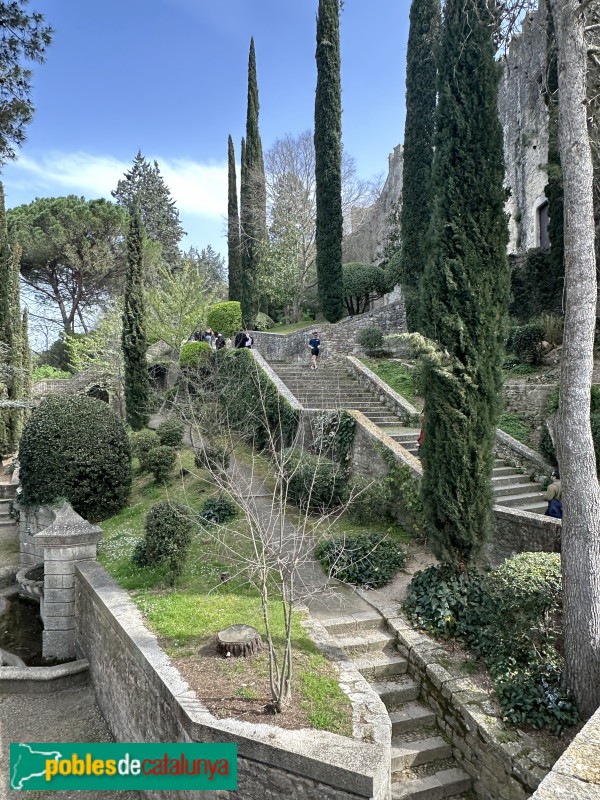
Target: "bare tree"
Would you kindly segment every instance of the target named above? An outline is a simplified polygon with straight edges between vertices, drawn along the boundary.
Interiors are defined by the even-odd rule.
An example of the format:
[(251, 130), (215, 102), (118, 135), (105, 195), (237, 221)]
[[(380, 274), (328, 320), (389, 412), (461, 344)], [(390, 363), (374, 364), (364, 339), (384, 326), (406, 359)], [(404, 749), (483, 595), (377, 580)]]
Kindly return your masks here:
[[(212, 368), (203, 367), (193, 376), (188, 375), (190, 392), (177, 409), (190, 428), (197, 460), (208, 472), (207, 483), (234, 502), (241, 512), (243, 525), (237, 527), (234, 536), (229, 527), (215, 523), (205, 525), (204, 534), (214, 539), (239, 578), (247, 580), (260, 594), (268, 650), (270, 687), (273, 710), (283, 711), (292, 694), (293, 662), (292, 618), (296, 604), (305, 604), (311, 596), (327, 591), (328, 580), (337, 564), (330, 565), (330, 575), (325, 575), (312, 555), (315, 544), (328, 535), (334, 523), (366, 487), (342, 501), (339, 491), (342, 471), (338, 469), (337, 486), (329, 497), (320, 480), (320, 464), (336, 469), (327, 459), (327, 439), (313, 440), (314, 456), (300, 456), (297, 449), (302, 443), (302, 431), (287, 439), (285, 401), (279, 397), (277, 411), (263, 371), (249, 353), (229, 351), (224, 358), (248, 358), (245, 393), (253, 396), (253, 402), (243, 407), (244, 426), (240, 426), (240, 415), (230, 401), (240, 390), (239, 375), (218, 369), (218, 353)], [(277, 643), (272, 616), (274, 603), (280, 606), (285, 630), (284, 642)], [(302, 482), (302, 507), (289, 508), (294, 482)], [(246, 443), (243, 460), (238, 457), (242, 440)]]
[(557, 420), (557, 441), (563, 491), (562, 566), (563, 571), (566, 678), (583, 715), (590, 716), (600, 704), (600, 488), (590, 422), (590, 398), (596, 313), (597, 282), (594, 249), (593, 170), (587, 123), (585, 10), (591, 0), (550, 0), (556, 34), (559, 69), (559, 136), (564, 188), (565, 237), (564, 241), (566, 304), (561, 372), (560, 402)]

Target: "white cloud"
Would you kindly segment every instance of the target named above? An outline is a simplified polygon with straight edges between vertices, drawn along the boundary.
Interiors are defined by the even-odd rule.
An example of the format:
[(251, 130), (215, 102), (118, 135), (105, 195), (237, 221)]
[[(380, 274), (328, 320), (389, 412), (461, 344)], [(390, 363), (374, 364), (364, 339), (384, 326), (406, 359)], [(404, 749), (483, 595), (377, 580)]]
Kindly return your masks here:
[[(33, 193), (38, 192), (40, 188), (49, 189), (60, 187), (61, 191), (80, 192), (91, 198), (101, 196), (111, 199), (110, 193), (126, 170), (131, 167), (131, 162), (123, 162), (113, 157), (92, 155), (81, 152), (69, 153), (54, 153), (38, 158), (21, 156), (12, 166), (13, 171), (21, 173), (18, 180), (21, 190), (24, 186), (25, 173)], [(161, 172), (181, 213), (212, 219), (220, 218), (227, 213), (227, 164), (205, 164), (189, 160), (175, 159), (169, 160), (154, 156), (158, 162)]]

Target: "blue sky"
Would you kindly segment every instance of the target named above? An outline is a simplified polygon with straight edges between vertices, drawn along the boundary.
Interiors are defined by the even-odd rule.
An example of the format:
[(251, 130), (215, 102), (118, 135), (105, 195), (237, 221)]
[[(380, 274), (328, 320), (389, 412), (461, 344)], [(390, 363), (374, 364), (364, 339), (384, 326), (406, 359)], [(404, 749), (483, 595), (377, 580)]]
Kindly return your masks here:
[[(34, 101), (37, 112), (17, 161), (4, 167), (3, 178), (9, 208), (40, 197), (76, 194), (89, 198), (108, 196), (140, 148), (145, 156), (157, 160), (179, 208), (182, 222), (188, 233), (183, 246), (211, 246), (226, 255), (225, 220), (227, 197), (226, 159), (228, 133), (232, 135), (239, 161), (239, 144), (245, 128), (248, 49), (251, 35), (255, 40), (260, 101), (260, 130), (265, 151), (277, 137), (312, 129), (316, 80), (315, 49), (317, 0), (30, 0), (30, 9), (42, 12), (56, 33), (45, 64), (34, 66)], [(367, 179), (387, 171), (387, 156), (403, 138), (406, 46), (410, 0), (347, 0), (341, 17), (343, 138), (345, 148), (355, 159), (360, 177)]]

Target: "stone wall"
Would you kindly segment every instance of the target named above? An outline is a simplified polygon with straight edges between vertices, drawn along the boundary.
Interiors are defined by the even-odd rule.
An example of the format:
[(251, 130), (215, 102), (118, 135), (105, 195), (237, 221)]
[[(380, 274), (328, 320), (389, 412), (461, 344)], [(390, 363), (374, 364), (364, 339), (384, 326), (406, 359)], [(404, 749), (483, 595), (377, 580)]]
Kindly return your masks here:
[(577, 735), (568, 748), (554, 765), (551, 771), (541, 783), (531, 800), (591, 800), (600, 799), (600, 708)]
[(506, 382), (503, 387), (503, 394), (506, 410), (525, 419), (536, 427), (542, 427), (548, 415), (546, 410), (548, 398), (555, 389), (555, 384), (520, 382)]
[[(242, 797), (246, 800), (275, 800), (283, 796), (300, 797), (304, 800), (358, 800), (363, 797), (383, 800), (389, 797), (389, 750), (379, 742), (358, 741), (326, 732), (311, 730), (289, 731), (272, 726), (218, 718), (210, 714), (191, 690), (143, 623), (139, 613), (129, 598), (96, 562), (79, 566), (76, 599), (78, 653), (88, 660), (99, 707), (118, 741), (231, 742), (238, 746), (238, 792), (208, 792), (206, 797), (227, 798)], [(189, 795), (184, 792), (150, 792), (152, 800), (173, 800)], [(190, 797), (200, 797), (195, 791)]]
[(494, 514), (494, 535), (485, 545), (479, 559), (485, 564), (494, 567), (498, 566), (506, 559), (520, 552), (560, 552), (562, 524), (561, 520), (508, 507), (495, 505), (493, 510)]
[(511, 254), (540, 246), (538, 218), (538, 209), (545, 200), (544, 189), (547, 182), (546, 166), (548, 161), (548, 112), (543, 93), (546, 77), (546, 57), (547, 47), (546, 24), (547, 15), (545, 0), (541, 0), (539, 11), (527, 13), (523, 21), (522, 32), (513, 38), (506, 58), (499, 88), (499, 114), (504, 134), (504, 146), (506, 182), (510, 190), (510, 196), (507, 202), (507, 212), (510, 216), (510, 240), (508, 250)]
[(381, 261), (391, 225), (391, 219), (394, 214), (399, 214), (402, 192), (403, 170), (403, 145), (397, 145), (389, 156), (388, 163), (388, 174), (380, 195), (374, 204), (366, 208), (354, 208), (351, 212), (351, 230), (343, 239), (343, 263), (358, 261), (366, 263), (377, 263)]
[(284, 335), (265, 332), (253, 332), (255, 349), (268, 361), (308, 361), (308, 341), (313, 330), (318, 330), (322, 344), (320, 357), (325, 360), (361, 350), (356, 343), (357, 334), (366, 327), (378, 326), (386, 333), (406, 333), (406, 314), (403, 298), (381, 308), (345, 319), (335, 324), (325, 323), (315, 323), (298, 331)]

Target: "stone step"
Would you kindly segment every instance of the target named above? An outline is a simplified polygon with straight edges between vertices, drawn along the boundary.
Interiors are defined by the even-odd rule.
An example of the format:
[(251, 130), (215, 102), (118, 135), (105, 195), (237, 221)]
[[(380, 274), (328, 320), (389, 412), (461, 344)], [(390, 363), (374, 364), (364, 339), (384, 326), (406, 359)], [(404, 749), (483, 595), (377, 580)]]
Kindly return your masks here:
[(511, 484), (507, 484), (499, 486), (493, 486), (493, 492), (496, 498), (521, 494), (528, 491), (539, 491), (538, 485), (528, 480), (527, 481)]
[(493, 464), (494, 468), (500, 467), (504, 467), (505, 463), (503, 459), (495, 458)]
[(439, 736), (431, 736), (426, 738), (409, 741), (405, 741), (399, 738), (392, 738), (391, 757), (391, 769), (392, 773), (408, 768), (446, 759), (452, 757), (452, 747)]
[(397, 736), (404, 733), (420, 730), (420, 729), (434, 726), (436, 723), (436, 717), (430, 708), (417, 701), (404, 704), (399, 711), (388, 713), (392, 724), (392, 736)]
[(418, 699), (419, 691), (418, 685), (409, 677), (402, 677), (395, 681), (391, 681), (375, 682), (371, 684), (375, 692), (380, 696), (388, 711), (398, 711), (406, 703)]
[(15, 497), (18, 485), (19, 484), (13, 483), (15, 484), (0, 484), (0, 499), (11, 499)]
[(407, 661), (395, 651), (391, 651), (378, 654), (374, 653), (354, 660), (354, 664), (362, 675), (368, 679), (387, 677), (405, 674), (407, 670)]
[(387, 646), (394, 641), (394, 637), (390, 634), (383, 631), (368, 631), (360, 635), (356, 635), (340, 637), (334, 637), (333, 643), (342, 649), (349, 655), (365, 655), (371, 652), (383, 650)]
[[(538, 501), (528, 504), (524, 504), (518, 507), (518, 511), (526, 511), (532, 513), (545, 514), (548, 505), (547, 501), (543, 500), (542, 501)], [(503, 505), (502, 503), (498, 503), (499, 505)]]
[(11, 507), (12, 499), (2, 499), (0, 502), (0, 518), (4, 516), (9, 516), (11, 511)]
[(507, 474), (498, 476), (494, 474), (492, 476), (492, 484), (494, 487), (503, 485), (508, 484), (520, 482), (530, 483), (532, 482), (528, 476), (518, 473), (512, 472), (511, 474)]
[(459, 796), (470, 789), (472, 784), (471, 778), (458, 767), (438, 771), (423, 777), (396, 782), (392, 781), (392, 800), (445, 800), (449, 798)]
[(14, 518), (5, 516), (0, 518), (0, 531), (10, 528), (16, 528), (17, 526), (16, 520)]
[(361, 612), (340, 617), (330, 618), (326, 618), (320, 621), (330, 634), (334, 636), (340, 636), (340, 634), (352, 635), (359, 631), (371, 629), (372, 630), (385, 628), (385, 621), (377, 611), (371, 612)]
[(492, 472), (492, 477), (508, 476), (516, 474), (514, 468), (503, 465), (504, 466), (494, 466)]
[(511, 507), (520, 507), (524, 505), (537, 504), (543, 502), (540, 491), (530, 491), (508, 496), (496, 497), (495, 500), (496, 504)]

